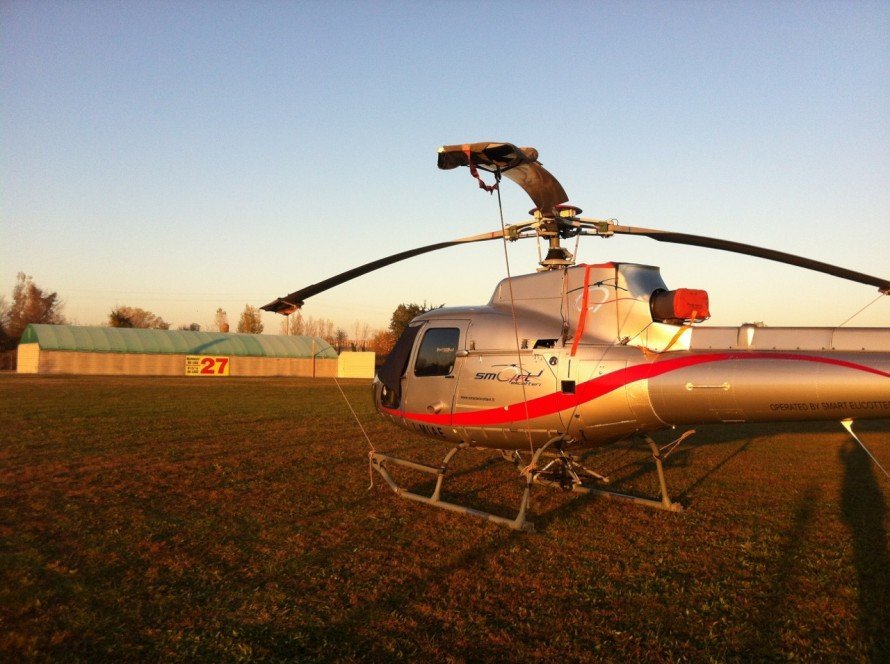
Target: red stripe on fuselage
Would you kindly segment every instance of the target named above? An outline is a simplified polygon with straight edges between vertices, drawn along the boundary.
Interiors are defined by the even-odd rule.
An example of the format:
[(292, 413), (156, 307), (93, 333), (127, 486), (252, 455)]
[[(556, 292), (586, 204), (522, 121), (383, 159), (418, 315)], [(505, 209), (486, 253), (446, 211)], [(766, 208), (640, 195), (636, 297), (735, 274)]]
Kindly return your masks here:
[(736, 353), (711, 353), (661, 359), (628, 367), (598, 377), (578, 385), (574, 394), (553, 393), (524, 402), (518, 402), (499, 408), (451, 414), (402, 413), (397, 410), (380, 409), (388, 414), (417, 422), (446, 426), (486, 426), (501, 425), (549, 415), (567, 409), (573, 408), (637, 381), (649, 379), (684, 368), (706, 363), (733, 360), (778, 360), (816, 362), (870, 373), (889, 378), (890, 374), (881, 370), (848, 361), (831, 358), (784, 353), (740, 352)]

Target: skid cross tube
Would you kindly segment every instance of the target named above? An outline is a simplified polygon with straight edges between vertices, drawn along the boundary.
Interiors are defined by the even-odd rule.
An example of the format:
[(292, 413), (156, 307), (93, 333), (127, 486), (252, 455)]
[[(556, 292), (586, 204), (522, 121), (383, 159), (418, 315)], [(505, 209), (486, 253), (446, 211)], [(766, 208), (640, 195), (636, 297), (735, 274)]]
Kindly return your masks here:
[(587, 468), (578, 462), (570, 455), (562, 451), (542, 469), (534, 471), (534, 480), (538, 483), (551, 486), (558, 486), (566, 490), (571, 490), (584, 485), (581, 475), (609, 485), (610, 479)]
[[(657, 470), (661, 499), (656, 500), (588, 487), (580, 483), (573, 482), (569, 490), (573, 492), (599, 495), (610, 500), (617, 500), (674, 512), (680, 512), (684, 509), (681, 504), (671, 501), (668, 490), (663, 467), (663, 460), (664, 456), (655, 442), (647, 435), (641, 436), (647, 443), (651, 451)], [(536, 479), (539, 483), (560, 486), (558, 482), (546, 479)], [(579, 465), (571, 462), (573, 468)]]

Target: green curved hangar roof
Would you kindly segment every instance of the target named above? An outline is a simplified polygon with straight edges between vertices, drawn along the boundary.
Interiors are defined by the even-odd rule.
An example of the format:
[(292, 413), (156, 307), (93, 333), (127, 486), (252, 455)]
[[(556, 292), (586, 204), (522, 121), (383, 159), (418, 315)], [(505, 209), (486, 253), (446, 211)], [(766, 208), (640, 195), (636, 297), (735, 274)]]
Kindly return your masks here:
[(147, 354), (172, 354), (242, 356), (279, 358), (311, 358), (314, 354), (319, 358), (337, 358), (337, 352), (325, 340), (316, 337), (269, 335), (191, 331), (77, 326), (70, 325), (29, 324), (19, 343), (38, 343), (42, 350)]

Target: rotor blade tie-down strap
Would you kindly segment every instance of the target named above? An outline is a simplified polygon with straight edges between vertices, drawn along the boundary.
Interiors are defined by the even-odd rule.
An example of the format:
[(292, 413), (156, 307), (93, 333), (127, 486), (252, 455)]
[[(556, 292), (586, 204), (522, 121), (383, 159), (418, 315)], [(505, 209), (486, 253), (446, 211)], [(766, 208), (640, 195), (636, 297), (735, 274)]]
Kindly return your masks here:
[(487, 185), (480, 176), (477, 169), (472, 160), (472, 152), (469, 144), (464, 144), (462, 147), (467, 158), (469, 170), (471, 174), (478, 182), (480, 188), (491, 194), (497, 189), (499, 188), (499, 181), (492, 185)]
[(374, 474), (373, 463), (376, 450), (361, 421), (336, 377), (335, 376), (334, 381), (336, 385), (365, 438), (370, 448), (369, 455), (369, 475), (370, 482), (368, 490), (374, 489)]
[(686, 330), (691, 328), (696, 319), (698, 312), (697, 310), (693, 310), (689, 322), (682, 326), (674, 335), (662, 352), (667, 352), (680, 338)]
[(660, 351), (654, 351), (645, 347), (641, 347), (645, 356), (648, 358), (652, 358), (669, 351), (687, 330), (692, 328), (698, 314), (698, 310), (694, 310), (691, 315), (690, 321), (679, 328), (665, 347)]
[(570, 355), (575, 356), (582, 336), (584, 331), (589, 301), (589, 292), (591, 265), (587, 264), (585, 267), (583, 292), (582, 305), (577, 326), (574, 337)]

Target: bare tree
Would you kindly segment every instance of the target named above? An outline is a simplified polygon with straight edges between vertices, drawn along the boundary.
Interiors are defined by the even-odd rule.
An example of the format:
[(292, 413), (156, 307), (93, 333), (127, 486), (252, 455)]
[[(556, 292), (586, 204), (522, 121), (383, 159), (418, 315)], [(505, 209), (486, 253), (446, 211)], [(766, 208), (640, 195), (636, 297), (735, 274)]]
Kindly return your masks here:
[(338, 327), (334, 334), (334, 343), (332, 343), (336, 348), (337, 352), (340, 353), (343, 347), (348, 341), (348, 337), (347, 332), (343, 329)]
[(13, 347), (17, 344), (28, 324), (33, 323), (64, 324), (65, 320), (61, 312), (62, 304), (56, 292), (47, 292), (37, 286), (34, 282), (32, 277), (20, 272), (17, 276), (17, 281), (13, 291), (11, 304), (5, 306), (5, 313), (0, 314), (0, 327), (2, 325), (4, 341), (8, 346)]
[(361, 328), (360, 338), (359, 343), (360, 348), (362, 351), (366, 350), (370, 340), (371, 332), (371, 326), (367, 322), (363, 322)]
[(333, 345), (334, 341), (334, 323), (329, 319), (324, 319), (320, 318), (316, 319), (309, 315), (304, 321), (304, 335), (318, 337), (325, 339), (329, 344)]
[(4, 297), (0, 294), (0, 350), (6, 347), (8, 339), (6, 329), (7, 329), (8, 319), (9, 307)]
[(218, 332), (229, 332), (229, 325), (226, 311), (220, 307), (216, 311), (214, 319), (214, 326)]
[(318, 336), (317, 329), (317, 321), (311, 316), (307, 316), (303, 322), (304, 329), (303, 334), (310, 336)]
[(170, 328), (170, 324), (157, 315), (151, 312), (137, 307), (123, 306), (119, 306), (112, 309), (109, 315), (108, 324), (111, 327), (135, 328), (148, 329), (161, 329), (166, 330)]
[(354, 336), (351, 343), (353, 350), (357, 350), (364, 351), (369, 343), (371, 332), (371, 327), (367, 322), (355, 320), (354, 325)]
[(257, 308), (247, 304), (240, 317), (237, 329), (239, 333), (245, 333), (258, 334), (262, 332), (264, 328), (261, 318), (261, 314)]
[(300, 311), (298, 311), (294, 314), (284, 316), (284, 317), (280, 324), (280, 332), (284, 335), (291, 335), (296, 336), (304, 334), (304, 323)]

